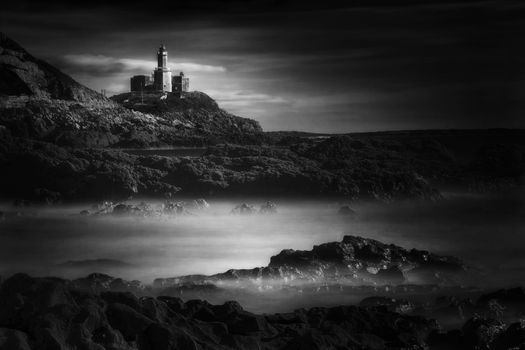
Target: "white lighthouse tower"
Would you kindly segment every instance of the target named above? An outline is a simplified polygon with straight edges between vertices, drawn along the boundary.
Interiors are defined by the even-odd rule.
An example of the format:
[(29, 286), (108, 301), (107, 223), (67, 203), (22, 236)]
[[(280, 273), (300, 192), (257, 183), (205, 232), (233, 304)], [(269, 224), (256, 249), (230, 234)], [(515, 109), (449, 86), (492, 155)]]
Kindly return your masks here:
[(157, 59), (158, 65), (154, 72), (154, 87), (156, 91), (172, 92), (172, 79), (171, 70), (167, 67), (168, 56), (166, 48), (163, 43), (159, 48), (157, 54)]

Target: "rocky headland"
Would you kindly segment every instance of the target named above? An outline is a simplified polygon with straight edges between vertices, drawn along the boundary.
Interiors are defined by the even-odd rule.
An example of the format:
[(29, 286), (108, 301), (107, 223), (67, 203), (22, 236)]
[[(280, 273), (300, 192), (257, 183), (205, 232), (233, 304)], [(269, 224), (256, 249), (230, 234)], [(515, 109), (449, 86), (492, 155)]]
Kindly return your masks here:
[[(165, 98), (120, 94), (109, 99), (83, 86), (53, 66), (33, 56), (11, 39), (2, 34), (0, 42), (0, 165), (5, 170), (0, 173), (0, 197), (50, 203), (85, 199), (120, 200), (133, 196), (166, 197), (178, 192), (182, 195), (212, 196), (255, 195), (326, 196), (387, 201), (403, 199), (441, 199), (440, 189), (446, 186), (478, 191), (501, 190), (522, 184), (525, 165), (525, 132), (518, 130), (421, 131), (352, 134), (331, 136), (292, 132), (264, 133), (256, 121), (231, 115), (222, 109), (208, 96), (200, 92), (190, 92), (182, 100), (169, 95)], [(160, 156), (153, 154), (133, 155), (114, 148), (206, 146), (207, 150), (201, 157)]]

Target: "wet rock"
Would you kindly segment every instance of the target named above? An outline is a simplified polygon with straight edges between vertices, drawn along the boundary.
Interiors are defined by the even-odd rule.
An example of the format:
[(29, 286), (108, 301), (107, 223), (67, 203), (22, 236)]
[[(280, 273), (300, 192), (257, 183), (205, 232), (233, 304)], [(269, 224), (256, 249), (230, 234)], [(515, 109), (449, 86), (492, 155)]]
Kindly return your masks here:
[(277, 206), (275, 203), (268, 201), (264, 204), (260, 206), (259, 213), (262, 214), (273, 214), (277, 213)]
[(166, 325), (152, 324), (144, 330), (140, 336), (139, 345), (141, 350), (179, 349), (196, 350), (201, 349), (196, 340), (191, 337), (185, 330), (175, 327), (169, 327)]
[(94, 273), (82, 278), (76, 279), (71, 282), (72, 287), (76, 289), (87, 291), (98, 294), (105, 291), (110, 291), (131, 292), (137, 294), (142, 294), (146, 288), (140, 281), (127, 281), (122, 279), (99, 273)]
[(112, 213), (116, 215), (127, 215), (134, 214), (137, 210), (138, 212), (138, 208), (134, 207), (134, 206), (121, 203), (114, 206)]
[[(397, 284), (405, 282), (405, 274), (402, 270), (407, 269), (409, 274), (416, 269), (430, 270), (434, 273), (431, 278), (426, 279), (421, 276), (419, 282), (432, 283), (436, 282), (434, 274), (438, 273), (444, 276), (455, 276), (465, 270), (465, 265), (458, 259), (451, 257), (439, 256), (428, 252), (413, 250), (409, 251), (401, 247), (390, 244), (385, 244), (375, 240), (354, 236), (345, 236), (342, 242), (325, 243), (314, 247), (311, 251), (299, 251), (288, 249), (282, 251), (277, 255), (271, 257), (269, 267), (281, 269), (296, 269), (312, 276), (353, 278), (361, 276), (374, 282)], [(375, 275), (365, 271), (376, 271)]]
[(92, 334), (92, 340), (97, 344), (101, 345), (104, 349), (119, 350), (131, 350), (133, 349), (126, 341), (123, 336), (119, 331), (112, 328), (108, 325), (105, 325), (94, 330)]
[(138, 335), (148, 327), (153, 322), (151, 320), (129, 306), (118, 303), (113, 303), (107, 306), (106, 314), (111, 327), (121, 332), (127, 341), (132, 341), (136, 339)]
[(234, 208), (233, 208), (231, 212), (232, 214), (249, 215), (257, 213), (256, 209), (251, 205), (245, 203), (241, 203), (243, 204), (238, 205)]
[(465, 350), (463, 342), (463, 333), (459, 330), (453, 330), (446, 332), (441, 332), (437, 330), (429, 335), (427, 342), (431, 350)]
[(141, 310), (141, 305), (138, 298), (134, 294), (130, 292), (120, 292), (111, 290), (100, 293), (100, 296), (106, 303), (111, 304), (116, 303), (126, 305), (137, 311)]
[(344, 205), (343, 207), (342, 205), (338, 211), (338, 214), (344, 216), (352, 218), (357, 218), (357, 212), (347, 205)]
[(504, 324), (499, 321), (492, 319), (487, 319), (475, 316), (467, 321), (462, 328), (463, 335), (463, 343), (466, 349), (490, 349), (490, 344), (495, 340), (504, 329)]
[(512, 324), (505, 330), (499, 334), (494, 340), (491, 345), (491, 349), (496, 350), (521, 349), (525, 349), (525, 321), (521, 321)]
[(477, 306), (483, 308), (489, 308), (491, 301), (495, 301), (502, 305), (503, 307), (518, 311), (525, 312), (525, 290), (521, 287), (516, 287), (518, 288), (502, 289), (498, 290), (494, 292), (481, 295), (477, 301)]
[(405, 299), (401, 299), (391, 298), (379, 296), (375, 296), (373, 297), (369, 297), (362, 300), (359, 304), (359, 306), (366, 307), (373, 307), (382, 306), (387, 307), (389, 311), (400, 313), (410, 313), (414, 311), (415, 307), (411, 302)]
[(173, 215), (184, 215), (191, 214), (186, 208), (184, 203), (182, 202), (176, 202), (166, 201), (163, 208), (163, 212), (164, 214)]
[(193, 209), (198, 210), (202, 210), (206, 209), (210, 207), (210, 204), (204, 199), (200, 198), (200, 199), (193, 200), (190, 205)]
[[(388, 344), (392, 348), (424, 348), (426, 336), (436, 329), (435, 323), (419, 317), (409, 316), (390, 311), (386, 308), (373, 306), (367, 307), (344, 306), (329, 308), (300, 309), (287, 314), (257, 315), (246, 311), (236, 302), (227, 302), (221, 305), (215, 305), (199, 300), (184, 301), (171, 297), (145, 297), (138, 299), (130, 293), (103, 292), (97, 293), (80, 291), (77, 283), (55, 279), (33, 278), (26, 275), (17, 275), (9, 279), (0, 288), (0, 324), (8, 325), (10, 329), (0, 328), (0, 346), (8, 344), (6, 349), (86, 349), (99, 350), (103, 348), (116, 350), (189, 349), (268, 349), (299, 348), (303, 345), (326, 348), (348, 347), (363, 348)], [(109, 286), (116, 279), (106, 275), (93, 275), (82, 281)]]
[(31, 350), (31, 349), (27, 334), (21, 331), (10, 329), (4, 328), (0, 328), (0, 350)]

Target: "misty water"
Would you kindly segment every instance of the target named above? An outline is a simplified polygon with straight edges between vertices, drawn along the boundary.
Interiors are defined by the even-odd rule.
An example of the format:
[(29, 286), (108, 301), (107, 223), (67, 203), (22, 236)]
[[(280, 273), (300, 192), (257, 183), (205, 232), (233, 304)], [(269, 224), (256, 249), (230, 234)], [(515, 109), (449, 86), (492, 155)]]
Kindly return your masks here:
[[(278, 204), (278, 213), (273, 215), (231, 215), (231, 209), (239, 203), (263, 204), (268, 198), (224, 200), (208, 200), (211, 206), (203, 211), (195, 211), (195, 215), (172, 217), (88, 217), (78, 215), (80, 211), (91, 207), (90, 203), (67, 206), (15, 208), (4, 203), (1, 210), (8, 214), (0, 224), (0, 274), (5, 277), (16, 272), (25, 272), (36, 276), (49, 275), (71, 278), (81, 277), (93, 272), (100, 272), (128, 279), (137, 279), (149, 284), (157, 277), (171, 277), (189, 274), (213, 274), (233, 268), (249, 268), (267, 265), (271, 257), (286, 248), (311, 249), (313, 245), (342, 239), (345, 234), (358, 235), (409, 248), (425, 249), (440, 254), (459, 256), (481, 273), (480, 286), (510, 286), (522, 284), (525, 273), (525, 196), (521, 193), (501, 195), (447, 194), (445, 200), (434, 203), (414, 201), (385, 204), (360, 202), (351, 204), (358, 214), (357, 220), (339, 215), (338, 210), (342, 203), (335, 200), (297, 200), (269, 198)], [(151, 201), (156, 206), (161, 201)]]

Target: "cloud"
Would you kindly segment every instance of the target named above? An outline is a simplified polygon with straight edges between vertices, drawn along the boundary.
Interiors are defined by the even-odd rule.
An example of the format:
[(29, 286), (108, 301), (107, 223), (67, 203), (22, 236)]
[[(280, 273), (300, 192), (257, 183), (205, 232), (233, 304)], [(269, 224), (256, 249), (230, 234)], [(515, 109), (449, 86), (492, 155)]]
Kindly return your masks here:
[[(88, 71), (94, 74), (121, 73), (127, 72), (136, 74), (141, 72), (145, 74), (152, 71), (156, 65), (155, 60), (149, 60), (129, 58), (117, 58), (103, 55), (81, 54), (68, 54), (63, 56), (64, 63), (71, 68), (83, 71)], [(176, 62), (169, 65), (175, 71), (182, 71), (192, 73), (208, 73), (225, 72), (226, 68), (221, 66), (207, 65), (190, 62)]]
[(250, 91), (216, 91), (212, 90), (207, 93), (219, 101), (231, 105), (235, 105), (239, 106), (257, 102), (258, 103), (265, 103), (280, 104), (289, 102), (285, 98), (278, 96), (261, 93)]

